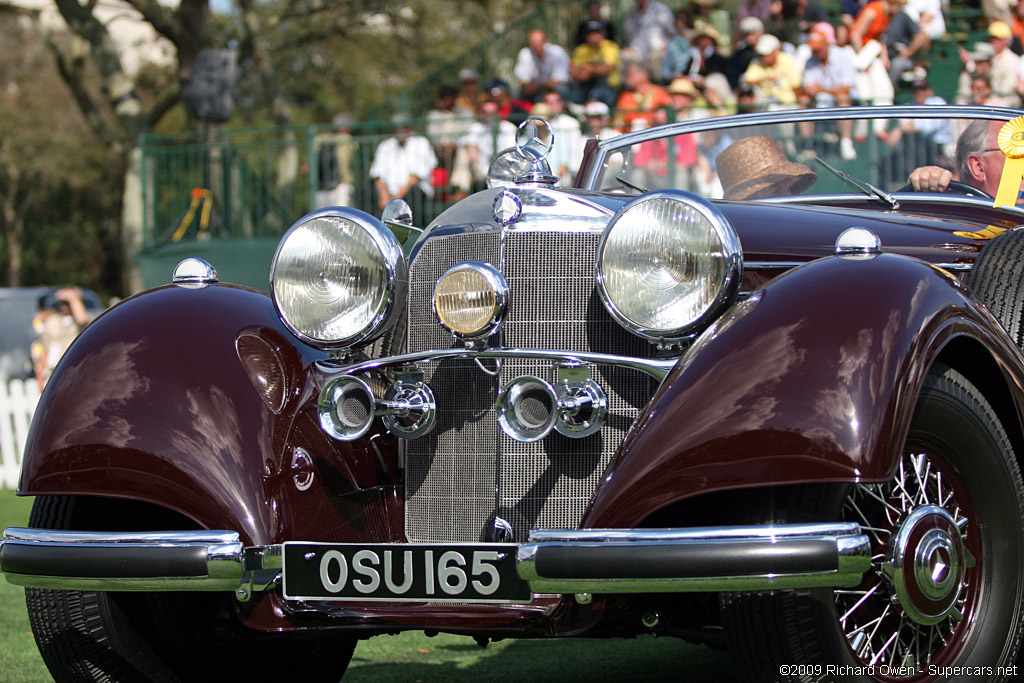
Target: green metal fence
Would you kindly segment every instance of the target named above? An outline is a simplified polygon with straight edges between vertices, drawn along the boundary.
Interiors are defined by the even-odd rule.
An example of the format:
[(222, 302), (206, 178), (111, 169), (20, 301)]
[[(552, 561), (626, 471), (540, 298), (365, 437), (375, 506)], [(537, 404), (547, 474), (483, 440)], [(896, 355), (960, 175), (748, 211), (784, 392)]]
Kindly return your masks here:
[[(322, 148), (336, 144), (337, 138), (328, 125), (209, 131), (174, 135), (146, 135), (141, 138), (144, 213), (143, 242), (145, 250), (187, 242), (279, 237), (297, 218), (318, 207), (317, 190), (322, 189), (320, 160)], [(369, 172), (379, 143), (393, 134), (389, 120), (353, 124), (350, 128), (351, 156), (347, 162), (354, 186), (349, 205), (378, 216), (381, 211)], [(428, 179), (433, 187), (433, 199), (412, 207), (416, 215), (427, 221), (455, 199), (457, 192), (443, 173)], [(427, 130), (428, 121), (414, 119), (410, 122), (419, 135)], [(460, 119), (456, 122), (463, 131), (473, 120)], [(497, 127), (492, 127), (492, 144), (497, 145)]]

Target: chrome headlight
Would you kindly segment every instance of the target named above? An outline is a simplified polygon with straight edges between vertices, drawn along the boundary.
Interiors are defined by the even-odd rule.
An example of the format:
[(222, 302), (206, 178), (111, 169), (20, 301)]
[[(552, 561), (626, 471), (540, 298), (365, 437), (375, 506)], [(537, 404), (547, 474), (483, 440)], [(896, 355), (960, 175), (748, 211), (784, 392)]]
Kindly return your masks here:
[(637, 335), (654, 340), (669, 340), (681, 338), (719, 310), (736, 295), (742, 273), (742, 255), (738, 237), (726, 218), (710, 203), (697, 196), (678, 191), (663, 191), (642, 196), (620, 209), (601, 237), (597, 257), (597, 283), (604, 305), (619, 323)]
[(403, 311), (407, 290), (407, 267), (401, 247), (392, 233), (373, 217), (355, 209), (328, 209), (309, 214), (291, 227), (278, 246), (271, 266), (271, 287), (275, 305), (285, 325), (301, 339), (314, 346), (333, 349), (347, 349), (372, 341), (389, 328)]

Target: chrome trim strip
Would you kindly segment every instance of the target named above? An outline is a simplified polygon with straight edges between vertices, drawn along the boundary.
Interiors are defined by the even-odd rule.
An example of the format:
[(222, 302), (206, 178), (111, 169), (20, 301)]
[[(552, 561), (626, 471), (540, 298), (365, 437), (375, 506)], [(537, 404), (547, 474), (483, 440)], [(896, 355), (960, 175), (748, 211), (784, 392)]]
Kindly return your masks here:
[[(520, 547), (517, 554), (518, 571), (521, 578), (530, 581), (532, 590), (545, 593), (576, 593), (581, 592), (618, 593), (729, 591), (851, 586), (860, 583), (864, 572), (871, 568), (870, 539), (855, 522), (831, 524), (809, 524), (756, 527), (735, 527), (676, 529), (624, 530), (538, 531), (531, 533), (529, 543)], [(809, 542), (834, 544), (835, 570), (809, 573), (767, 573), (746, 575), (639, 578), (553, 578), (540, 576), (537, 567), (538, 555), (546, 549), (599, 551), (603, 548), (619, 549), (680, 551), (692, 547), (695, 554), (707, 546), (718, 544), (756, 555), (763, 551), (777, 552), (789, 546), (795, 552), (803, 552), (798, 545)]]
[(233, 591), (238, 587), (245, 573), (242, 544), (238, 533), (227, 531), (118, 532), (92, 532), (13, 528), (5, 529), (0, 546), (0, 562), (5, 551), (15, 548), (35, 550), (45, 554), (66, 550), (72, 553), (80, 551), (118, 556), (127, 551), (142, 554), (153, 549), (188, 552), (205, 549), (205, 575), (184, 575), (132, 577), (71, 576), (11, 573), (8, 568), (0, 566), (8, 582), (17, 585), (42, 588), (119, 591)]
[(718, 130), (746, 126), (807, 121), (849, 120), (883, 118), (950, 119), (981, 119), (1008, 120), (1020, 115), (1020, 110), (1007, 108), (952, 105), (937, 107), (933, 105), (893, 105), (882, 107), (869, 105), (863, 106), (778, 110), (681, 121), (627, 133), (598, 142), (599, 149), (606, 151), (681, 133), (691, 133), (714, 129)]
[[(785, 271), (808, 263), (811, 261), (774, 261), (770, 262), (764, 261), (749, 261), (744, 263), (744, 271)], [(813, 257), (811, 260), (815, 260)]]
[(386, 367), (456, 358), (531, 359), (549, 360), (555, 362), (608, 364), (632, 369), (644, 372), (661, 382), (675, 366), (678, 359), (646, 359), (588, 352), (578, 352), (547, 350), (496, 348), (483, 349), (455, 348), (451, 349), (430, 350), (365, 361), (353, 365), (339, 366), (330, 361), (318, 361), (314, 364), (327, 380), (340, 376), (357, 374)]
[[(895, 199), (910, 203), (938, 204), (945, 206), (952, 204), (958, 204), (966, 206), (979, 206), (994, 210), (991, 199), (983, 197), (964, 195), (953, 193), (907, 192), (895, 192), (891, 194)], [(815, 194), (768, 198), (756, 200), (768, 204), (803, 204), (820, 205), (834, 202), (847, 204), (854, 200), (858, 200), (867, 203), (877, 203), (877, 198), (873, 196), (853, 194)], [(1024, 206), (999, 206), (999, 210), (1008, 210), (1024, 214)], [(904, 208), (901, 213), (914, 213)]]
[(709, 540), (766, 539), (770, 540), (803, 536), (814, 536), (833, 535), (837, 537), (858, 535), (862, 532), (859, 524), (852, 522), (805, 524), (765, 525), (655, 529), (590, 529), (568, 530), (534, 530), (529, 535), (529, 543), (640, 543)]
[(1020, 111), (1015, 109), (964, 105), (889, 105), (884, 107), (869, 106), (799, 109), (751, 113), (682, 121), (628, 133), (599, 141), (594, 156), (594, 160), (586, 177), (577, 181), (579, 187), (592, 190), (608, 156), (618, 150), (635, 144), (686, 133), (694, 133), (709, 130), (725, 130), (738, 127), (809, 121), (851, 120), (881, 118), (926, 119), (980, 119), (1009, 120), (1019, 115)]

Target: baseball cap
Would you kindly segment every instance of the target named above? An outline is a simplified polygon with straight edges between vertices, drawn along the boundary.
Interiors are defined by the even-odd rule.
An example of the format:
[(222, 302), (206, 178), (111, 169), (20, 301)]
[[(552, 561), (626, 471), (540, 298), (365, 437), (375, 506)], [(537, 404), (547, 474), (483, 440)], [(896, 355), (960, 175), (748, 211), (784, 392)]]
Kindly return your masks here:
[(993, 38), (1008, 39), (1012, 37), (1012, 31), (1009, 25), (1005, 21), (997, 20), (990, 23), (988, 27), (988, 35)]
[(755, 52), (759, 55), (763, 56), (773, 53), (781, 48), (781, 44), (778, 38), (771, 34), (763, 34), (758, 40), (755, 46)]
[(987, 42), (980, 42), (975, 44), (973, 51), (969, 53), (969, 56), (972, 61), (990, 61), (995, 57), (996, 51), (993, 45)]
[(830, 45), (835, 44), (835, 32), (833, 26), (826, 22), (818, 22), (812, 26), (807, 39), (808, 44), (813, 47), (818, 47), (824, 45)]
[(764, 25), (761, 19), (755, 16), (746, 16), (738, 23), (739, 32), (742, 34), (746, 34), (754, 32), (759, 32), (764, 30)]

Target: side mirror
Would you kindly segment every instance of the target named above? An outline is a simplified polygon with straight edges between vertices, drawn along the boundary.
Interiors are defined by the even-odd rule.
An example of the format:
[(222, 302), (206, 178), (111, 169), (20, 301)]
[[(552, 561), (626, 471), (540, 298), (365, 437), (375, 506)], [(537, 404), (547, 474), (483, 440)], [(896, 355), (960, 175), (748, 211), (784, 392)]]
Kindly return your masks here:
[(411, 207), (404, 199), (394, 198), (387, 203), (383, 210), (381, 220), (392, 232), (400, 243), (404, 244), (409, 236), (411, 230), (418, 234), (423, 232), (423, 229), (413, 226), (413, 215)]

